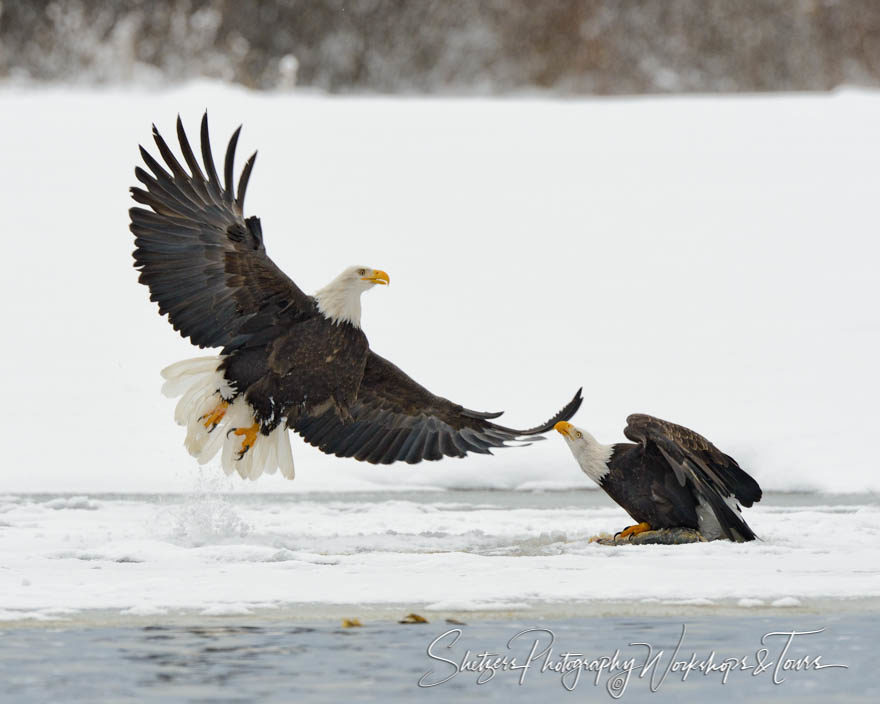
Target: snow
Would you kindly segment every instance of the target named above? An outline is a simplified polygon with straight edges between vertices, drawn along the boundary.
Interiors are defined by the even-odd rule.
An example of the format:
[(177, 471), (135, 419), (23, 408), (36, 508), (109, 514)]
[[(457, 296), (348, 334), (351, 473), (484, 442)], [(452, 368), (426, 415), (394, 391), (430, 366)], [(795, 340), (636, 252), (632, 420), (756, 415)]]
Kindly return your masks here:
[[(200, 353), (161, 320), (131, 265), (127, 212), (138, 143), (149, 144), (151, 121), (170, 137), (179, 111), (192, 134), (207, 106), (216, 150), (238, 123), (243, 123), (239, 167), (249, 150), (260, 149), (246, 204), (247, 213), (261, 215), (270, 255), (307, 291), (315, 291), (352, 262), (387, 270), (393, 285), (365, 294), (363, 324), (373, 347), (430, 389), (475, 409), (508, 411), (503, 420), (521, 428), (545, 420), (584, 384), (585, 402), (575, 421), (606, 443), (620, 440), (626, 414), (645, 411), (693, 427), (740, 460), (767, 490), (879, 491), (880, 475), (871, 441), (878, 425), (876, 362), (879, 348), (876, 205), (880, 184), (880, 93), (850, 91), (812, 95), (573, 100), (376, 98), (254, 93), (208, 82), (171, 90), (0, 88), (0, 191), (6, 247), (0, 262), (0, 291), (5, 329), (1, 422), (6, 430), (0, 492), (189, 491), (200, 475), (172, 418), (174, 403), (160, 396), (160, 368)], [(325, 456), (294, 438), (297, 479), (224, 484), (235, 491), (400, 490), (413, 487), (580, 488), (588, 483), (559, 437), (485, 457), (382, 469)], [(151, 551), (119, 536), (118, 554), (146, 555)], [(771, 533), (788, 515), (767, 513)], [(89, 560), (66, 558), (88, 571)]]
[(199, 614), (206, 616), (236, 616), (249, 615), (254, 614), (252, 610), (241, 604), (225, 604), (221, 605), (213, 605), (202, 610)]
[(45, 507), (58, 510), (71, 509), (94, 510), (98, 509), (98, 504), (85, 496), (74, 496), (48, 500), (44, 505)]
[(741, 607), (758, 607), (763, 606), (765, 602), (761, 599), (753, 598), (742, 598), (738, 600), (737, 605)]
[(880, 533), (880, 506), (877, 502), (824, 505), (815, 501), (775, 503), (773, 499), (746, 512), (749, 523), (763, 540), (747, 544), (720, 542), (674, 546), (601, 546), (588, 540), (597, 533), (618, 530), (630, 522), (623, 511), (589, 492), (516, 502), (516, 492), (494, 492), (489, 500), (462, 492), (449, 492), (449, 501), (443, 495), (407, 494), (405, 498), (344, 494), (313, 496), (90, 497), (95, 510), (57, 509), (46, 497), (6, 496), (0, 504), (7, 525), (0, 529), (0, 619), (70, 619), (79, 611), (97, 609), (127, 616), (154, 616), (187, 613), (216, 616), (257, 614), (268, 609), (301, 612), (320, 604), (356, 609), (398, 606), (406, 612), (538, 612), (549, 604), (577, 606), (579, 613), (594, 613), (617, 602), (655, 610), (668, 607), (815, 608), (817, 601), (833, 600), (834, 606), (880, 598), (880, 567), (876, 546)]
[(447, 612), (451, 611), (456, 612), (462, 612), (475, 611), (482, 612), (505, 611), (521, 611), (530, 609), (529, 603), (521, 602), (487, 601), (460, 600), (448, 600), (426, 605), (423, 609), (428, 612), (435, 611)]
[(782, 597), (771, 602), (771, 605), (775, 607), (790, 607), (802, 605), (799, 599), (792, 597)]

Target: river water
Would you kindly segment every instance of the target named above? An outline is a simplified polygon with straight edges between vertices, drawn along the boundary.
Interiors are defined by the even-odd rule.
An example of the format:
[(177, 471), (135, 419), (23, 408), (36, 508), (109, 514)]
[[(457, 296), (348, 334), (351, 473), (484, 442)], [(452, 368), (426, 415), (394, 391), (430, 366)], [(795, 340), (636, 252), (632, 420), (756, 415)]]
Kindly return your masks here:
[[(760, 616), (661, 618), (482, 619), (462, 625), (439, 623), (404, 625), (388, 620), (348, 629), (325, 620), (307, 624), (279, 619), (200, 619), (187, 623), (108, 626), (80, 618), (64, 626), (19, 626), (3, 631), (0, 640), (0, 677), (3, 702), (244, 702), (437, 701), (528, 701), (552, 697), (554, 701), (682, 701), (877, 702), (880, 698), (874, 663), (874, 644), (880, 620), (876, 613), (834, 616), (800, 613), (793, 617)], [(764, 637), (766, 633), (817, 630), (821, 633)], [(712, 655), (713, 671), (696, 669)], [(723, 666), (735, 658), (737, 666), (725, 675)], [(687, 675), (676, 663), (692, 663)], [(654, 667), (642, 667), (656, 656)]]

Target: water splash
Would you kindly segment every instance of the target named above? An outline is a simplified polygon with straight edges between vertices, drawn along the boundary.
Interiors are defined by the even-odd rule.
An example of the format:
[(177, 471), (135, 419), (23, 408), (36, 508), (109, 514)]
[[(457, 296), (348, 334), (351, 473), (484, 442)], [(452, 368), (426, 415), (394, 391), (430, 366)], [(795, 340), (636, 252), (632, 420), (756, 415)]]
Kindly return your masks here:
[(244, 520), (226, 494), (232, 490), (231, 482), (227, 477), (221, 476), (214, 470), (200, 468), (194, 478), (193, 492), (186, 496), (182, 503), (167, 507), (167, 514), (171, 524), (170, 536), (174, 541), (190, 547), (198, 547), (208, 544), (221, 544), (247, 536), (252, 531), (252, 526)]

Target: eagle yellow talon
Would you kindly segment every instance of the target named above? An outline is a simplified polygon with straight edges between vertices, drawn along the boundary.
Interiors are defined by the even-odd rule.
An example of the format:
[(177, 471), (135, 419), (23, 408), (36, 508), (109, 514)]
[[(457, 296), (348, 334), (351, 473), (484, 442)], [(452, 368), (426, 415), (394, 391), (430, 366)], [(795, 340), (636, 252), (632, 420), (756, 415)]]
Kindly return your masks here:
[(616, 537), (625, 538), (637, 535), (644, 532), (652, 530), (651, 526), (647, 522), (643, 522), (636, 525), (630, 526), (624, 529), (614, 536)]
[(255, 443), (260, 427), (260, 423), (254, 423), (253, 425), (247, 428), (236, 428), (232, 430), (236, 436), (243, 436), (241, 448), (236, 459), (240, 460), (249, 450)]
[(222, 400), (214, 409), (202, 416), (199, 420), (203, 422), (204, 427), (211, 433), (217, 425), (224, 417), (229, 406), (229, 402), (225, 400)]

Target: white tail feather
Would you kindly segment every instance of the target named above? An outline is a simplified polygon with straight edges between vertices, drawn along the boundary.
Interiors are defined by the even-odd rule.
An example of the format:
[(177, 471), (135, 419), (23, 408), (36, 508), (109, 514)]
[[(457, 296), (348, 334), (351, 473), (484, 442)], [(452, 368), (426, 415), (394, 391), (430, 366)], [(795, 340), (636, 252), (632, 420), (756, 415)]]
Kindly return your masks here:
[(215, 356), (185, 360), (171, 365), (161, 372), (166, 381), (162, 392), (169, 396), (181, 396), (175, 408), (175, 422), (187, 428), (185, 445), (190, 454), (201, 464), (206, 464), (221, 451), (221, 464), (226, 475), (236, 472), (243, 478), (255, 480), (264, 473), (273, 474), (279, 467), (284, 478), (293, 479), (295, 474), (291, 446), (286, 424), (282, 422), (267, 436), (259, 432), (253, 446), (239, 459), (243, 437), (232, 432), (238, 428), (248, 428), (254, 424), (254, 411), (242, 396), (235, 398), (226, 408), (224, 414), (213, 428), (205, 426), (205, 417), (234, 395), (234, 391), (218, 368), (223, 358)]
[(166, 380), (162, 387), (162, 393), (167, 397), (172, 398), (180, 396), (186, 392), (198, 378), (206, 378), (214, 374), (213, 371), (177, 377)]
[(265, 440), (266, 454), (263, 463), (266, 474), (275, 474), (277, 467), (277, 459), (276, 444), (273, 440), (271, 433)]
[(264, 466), (268, 473), (269, 468), (267, 462), (268, 449), (269, 445), (263, 439), (263, 437), (258, 436), (257, 440), (247, 453), (253, 455), (250, 459), (250, 465), (248, 468), (248, 478), (253, 481), (257, 479), (262, 474)]
[(175, 421), (180, 425), (188, 426), (188, 433), (192, 431), (196, 425), (200, 425), (200, 419), (221, 402), (220, 394), (218, 389), (216, 375), (212, 375), (207, 377), (201, 376), (195, 379), (192, 385), (182, 396), (175, 409)]
[(283, 424), (273, 432), (278, 433), (278, 438), (276, 447), (277, 451), (279, 467), (283, 476), (292, 481), (295, 477), (295, 472), (292, 452), (289, 435), (286, 430), (286, 425)]
[(170, 380), (193, 374), (209, 372), (215, 372), (220, 361), (222, 361), (222, 357), (215, 355), (188, 359), (177, 362), (168, 366), (161, 371), (163, 379)]

